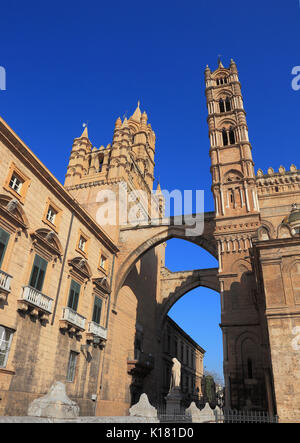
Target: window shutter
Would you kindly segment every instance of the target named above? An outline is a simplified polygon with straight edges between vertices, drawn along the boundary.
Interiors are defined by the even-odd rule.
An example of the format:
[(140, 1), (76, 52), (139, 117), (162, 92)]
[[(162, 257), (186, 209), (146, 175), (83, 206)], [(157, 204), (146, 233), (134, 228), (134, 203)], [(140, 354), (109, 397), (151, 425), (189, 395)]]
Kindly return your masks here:
[(68, 307), (74, 310), (75, 311), (77, 311), (79, 297), (80, 291), (81, 286), (75, 281), (73, 280), (71, 280), (70, 290), (69, 294)]
[(5, 252), (8, 242), (10, 235), (6, 231), (1, 228), (0, 229), (0, 267), (1, 267)]
[(95, 297), (94, 305), (93, 316), (92, 321), (98, 324), (100, 324), (101, 317), (102, 303), (102, 299), (98, 298), (100, 297)]
[(39, 291), (42, 291), (46, 270), (48, 262), (38, 255), (36, 254), (34, 261), (29, 285)]

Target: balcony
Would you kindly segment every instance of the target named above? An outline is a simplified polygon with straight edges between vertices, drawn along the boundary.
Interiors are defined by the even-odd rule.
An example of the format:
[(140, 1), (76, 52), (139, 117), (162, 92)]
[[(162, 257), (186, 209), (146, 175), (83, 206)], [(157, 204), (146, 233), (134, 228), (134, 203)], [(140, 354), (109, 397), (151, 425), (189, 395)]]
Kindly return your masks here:
[(29, 311), (31, 316), (40, 316), (45, 320), (52, 312), (52, 307), (53, 299), (47, 296), (36, 289), (29, 286), (24, 286), (20, 299), (18, 301), (18, 309), (25, 312)]
[(68, 330), (70, 333), (74, 333), (76, 335), (80, 335), (80, 331), (81, 332), (85, 330), (85, 317), (82, 316), (72, 309), (68, 307), (67, 307), (63, 309), (63, 315), (61, 320), (60, 321), (60, 329), (64, 330)]
[(12, 276), (11, 276), (3, 271), (1, 269), (0, 271), (0, 301), (2, 298), (2, 300), (6, 299), (7, 294), (9, 293), (11, 289), (10, 285), (11, 285)]
[(88, 326), (88, 330), (87, 334), (93, 338), (96, 337), (106, 341), (107, 339), (107, 329), (94, 322), (89, 322)]

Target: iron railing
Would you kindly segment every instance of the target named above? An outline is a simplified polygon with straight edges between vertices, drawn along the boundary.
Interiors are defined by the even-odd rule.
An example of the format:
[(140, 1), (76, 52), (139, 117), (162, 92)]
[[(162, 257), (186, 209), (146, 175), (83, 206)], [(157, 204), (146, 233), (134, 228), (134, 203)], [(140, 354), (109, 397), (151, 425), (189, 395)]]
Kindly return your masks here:
[(167, 409), (165, 404), (157, 406), (157, 413), (160, 423), (191, 423), (192, 421), (190, 416), (186, 413), (186, 408), (182, 407), (177, 411), (172, 411), (172, 413), (167, 412)]
[(262, 411), (253, 411), (245, 410), (241, 411), (235, 410), (225, 409), (221, 415), (217, 414), (216, 418), (218, 422), (229, 423), (278, 423), (278, 416), (274, 415), (274, 416), (270, 415), (266, 412)]

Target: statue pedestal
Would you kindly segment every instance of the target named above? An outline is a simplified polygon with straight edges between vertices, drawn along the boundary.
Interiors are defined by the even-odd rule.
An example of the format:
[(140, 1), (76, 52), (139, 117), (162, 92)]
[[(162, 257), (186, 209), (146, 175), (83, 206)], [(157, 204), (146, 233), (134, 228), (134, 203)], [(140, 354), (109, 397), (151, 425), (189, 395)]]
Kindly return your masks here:
[(181, 406), (182, 394), (180, 388), (173, 388), (169, 393), (166, 398), (166, 415), (171, 416), (173, 416), (180, 415), (181, 411)]

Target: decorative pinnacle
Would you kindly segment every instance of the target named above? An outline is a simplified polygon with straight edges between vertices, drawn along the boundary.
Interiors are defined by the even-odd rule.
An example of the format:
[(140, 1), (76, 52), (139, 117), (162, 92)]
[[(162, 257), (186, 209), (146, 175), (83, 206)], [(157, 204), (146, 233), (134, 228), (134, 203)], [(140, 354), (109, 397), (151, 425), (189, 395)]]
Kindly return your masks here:
[(84, 137), (88, 138), (88, 121), (87, 123), (83, 123), (84, 130), (80, 138)]

